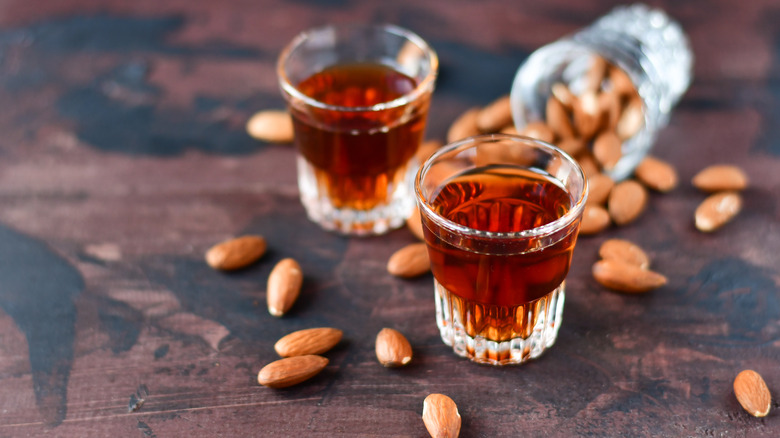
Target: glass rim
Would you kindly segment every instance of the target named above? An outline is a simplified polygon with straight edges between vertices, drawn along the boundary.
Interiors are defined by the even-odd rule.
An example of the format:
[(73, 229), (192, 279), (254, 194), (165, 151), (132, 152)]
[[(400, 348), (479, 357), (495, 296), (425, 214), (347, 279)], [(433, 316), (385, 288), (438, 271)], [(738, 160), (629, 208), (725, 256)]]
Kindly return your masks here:
[[(284, 47), (277, 60), (277, 75), (280, 86), (284, 92), (310, 106), (325, 110), (345, 112), (365, 112), (380, 111), (400, 107), (414, 101), (427, 92), (433, 89), (434, 83), (438, 73), (438, 57), (436, 53), (425, 40), (413, 32), (401, 27), (390, 24), (353, 24), (342, 25), (325, 25), (312, 28), (303, 31)], [(413, 90), (395, 99), (370, 106), (364, 106), (352, 107), (327, 104), (311, 97), (299, 91), (285, 72), (285, 64), (295, 49), (308, 39), (312, 34), (324, 31), (327, 29), (351, 29), (380, 30), (406, 39), (418, 47), (429, 58), (430, 70), (423, 80), (418, 83)]]
[[(421, 166), (415, 178), (414, 190), (419, 206), (424, 210), (426, 215), (448, 231), (478, 237), (493, 239), (523, 239), (549, 235), (566, 228), (580, 216), (584, 208), (588, 195), (588, 182), (583, 170), (577, 161), (566, 152), (553, 145), (534, 138), (510, 134), (482, 134), (456, 141), (441, 148), (425, 160)], [(553, 221), (531, 229), (514, 232), (494, 232), (477, 229), (462, 225), (444, 217), (434, 211), (432, 205), (422, 194), (422, 181), (424, 177), (438, 158), (452, 151), (459, 149), (465, 150), (486, 141), (508, 140), (531, 145), (536, 149), (547, 150), (559, 155), (571, 165), (576, 175), (583, 183), (582, 192), (573, 206), (564, 215)]]

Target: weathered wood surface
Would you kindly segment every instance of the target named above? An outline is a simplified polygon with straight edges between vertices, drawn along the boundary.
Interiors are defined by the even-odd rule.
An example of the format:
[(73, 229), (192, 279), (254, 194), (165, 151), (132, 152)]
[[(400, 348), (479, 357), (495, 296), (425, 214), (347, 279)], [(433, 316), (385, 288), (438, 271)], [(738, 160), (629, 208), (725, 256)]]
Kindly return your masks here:
[[(689, 32), (696, 57), (695, 81), (659, 139), (654, 154), (676, 164), (684, 184), (669, 195), (652, 195), (650, 210), (635, 224), (580, 241), (569, 280), (564, 322), (557, 344), (539, 360), (520, 367), (493, 368), (462, 361), (441, 343), (434, 322), (431, 277), (406, 282), (385, 273), (387, 256), (414, 238), (404, 229), (379, 238), (349, 239), (326, 233), (307, 221), (297, 198), (292, 148), (255, 142), (244, 133), (243, 122), (256, 110), (283, 106), (273, 73), (276, 54), (299, 30), (325, 22), (390, 21), (415, 30), (439, 51), (443, 68), (431, 111), (429, 138), (442, 138), (456, 114), (508, 92), (515, 69), (533, 49), (584, 26), (612, 8), (616, 2), (328, 1), (254, 2), (72, 0), (52, 2), (9, 0), (0, 4), (0, 389), (0, 436), (426, 436), (420, 417), (423, 397), (432, 392), (446, 393), (458, 403), (463, 419), (462, 436), (780, 436), (777, 401), (767, 419), (754, 419), (739, 408), (731, 389), (734, 376), (744, 368), (757, 369), (780, 398), (779, 193), (780, 182), (780, 7), (775, 0), (660, 2)], [(273, 342), (292, 330), (318, 326), (342, 327), (346, 339), (328, 355), (331, 364), (312, 382), (278, 392), (256, 385), (256, 371), (275, 358)], [(631, 239), (649, 250), (655, 268), (669, 277), (669, 285), (646, 296), (624, 296), (603, 290), (589, 275), (599, 243), (609, 236)], [(732, 223), (712, 235), (694, 230), (692, 212), (704, 196), (687, 183), (696, 171), (715, 162), (732, 162), (748, 170), (753, 185), (745, 194), (745, 211)], [(229, 275), (213, 272), (201, 256), (212, 243), (246, 232), (266, 235), (271, 251), (253, 268)], [(291, 314), (281, 319), (269, 316), (264, 305), (265, 278), (276, 260), (290, 256), (299, 260), (306, 274), (304, 292)], [(374, 359), (373, 337), (385, 325), (405, 332), (416, 350), (414, 362), (404, 369), (384, 369)]]

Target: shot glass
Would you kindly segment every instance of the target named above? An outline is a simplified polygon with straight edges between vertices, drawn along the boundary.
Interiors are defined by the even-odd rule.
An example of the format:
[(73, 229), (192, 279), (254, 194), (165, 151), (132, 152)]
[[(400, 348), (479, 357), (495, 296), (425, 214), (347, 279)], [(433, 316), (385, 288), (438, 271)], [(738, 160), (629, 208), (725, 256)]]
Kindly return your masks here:
[(279, 84), (293, 118), (297, 156), (298, 182), (301, 200), (310, 219), (326, 229), (354, 235), (380, 234), (401, 226), (413, 210), (414, 198), (412, 191), (413, 180), (419, 165), (414, 158), (423, 137), (430, 101), (438, 68), (438, 56), (423, 39), (407, 30), (391, 25), (322, 26), (299, 34), (281, 53), (277, 66)]
[(494, 134), (471, 137), (446, 146), (427, 159), (416, 176), (415, 189), (434, 278), (436, 317), (442, 340), (459, 355), (477, 362), (498, 365), (523, 363), (540, 355), (555, 342), (560, 327), (565, 294), (564, 289), (587, 195), (587, 184), (582, 170), (574, 159), (555, 146), (533, 139), (509, 135)]

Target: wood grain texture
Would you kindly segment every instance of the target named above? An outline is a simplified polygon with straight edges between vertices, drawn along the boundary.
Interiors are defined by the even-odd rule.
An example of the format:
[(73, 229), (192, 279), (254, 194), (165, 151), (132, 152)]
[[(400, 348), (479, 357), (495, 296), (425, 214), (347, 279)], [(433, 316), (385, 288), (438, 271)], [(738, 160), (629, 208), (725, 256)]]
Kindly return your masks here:
[[(279, 50), (299, 31), (322, 22), (383, 21), (411, 28), (431, 43), (441, 57), (441, 73), (431, 108), (427, 137), (443, 140), (450, 122), (468, 108), (485, 105), (508, 92), (516, 69), (533, 49), (587, 25), (619, 3), (613, 1), (477, 2), (312, 0), (255, 2), (70, 0), (46, 3), (10, 0), (0, 10), (0, 313), (0, 436), (366, 436), (426, 436), (421, 414), (424, 397), (442, 392), (455, 400), (463, 419), (461, 436), (779, 436), (778, 401), (765, 419), (751, 418), (737, 403), (730, 387), (739, 370), (754, 368), (780, 397), (779, 211), (780, 161), (780, 9), (773, 0), (659, 2), (689, 33), (696, 58), (695, 80), (660, 136), (652, 154), (678, 167), (681, 185), (668, 194), (651, 194), (646, 212), (633, 224), (579, 240), (568, 281), (564, 321), (556, 345), (539, 359), (521, 367), (495, 368), (476, 365), (457, 357), (440, 340), (435, 323), (431, 275), (405, 281), (385, 272), (389, 255), (415, 239), (406, 228), (375, 239), (344, 238), (323, 231), (306, 219), (296, 188), (294, 149), (252, 140), (243, 126), (254, 111), (283, 107), (273, 67)], [(345, 331), (340, 345), (325, 354), (330, 362), (324, 371), (300, 386), (275, 391), (256, 384), (257, 371), (277, 358), (272, 346), (284, 334), (310, 327), (335, 327)], [(589, 274), (601, 242), (612, 237), (634, 241), (648, 252), (655, 269), (670, 279), (667, 286), (643, 296), (625, 296), (604, 290)], [(706, 165), (732, 162), (747, 171), (751, 181), (740, 216), (713, 234), (699, 233), (693, 225), (693, 212), (704, 196), (686, 182)], [(234, 273), (215, 272), (201, 256), (214, 243), (241, 234), (266, 236), (269, 251), (256, 265)], [(284, 318), (273, 318), (265, 309), (265, 284), (273, 264), (286, 257), (297, 259), (306, 275), (299, 300)], [(401, 369), (384, 369), (374, 357), (374, 336), (384, 326), (404, 332), (414, 349), (414, 361)]]

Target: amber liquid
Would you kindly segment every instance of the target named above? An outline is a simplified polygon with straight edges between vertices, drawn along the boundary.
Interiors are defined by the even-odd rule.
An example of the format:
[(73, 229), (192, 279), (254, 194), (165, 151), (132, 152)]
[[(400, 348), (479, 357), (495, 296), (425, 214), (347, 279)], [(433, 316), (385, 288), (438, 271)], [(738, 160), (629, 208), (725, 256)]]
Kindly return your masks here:
[[(458, 313), (468, 335), (472, 337), (481, 336), (493, 341), (504, 341), (519, 337), (525, 339), (532, 333), (538, 316), (548, 304), (544, 298), (562, 284), (568, 272), (579, 225), (579, 220), (559, 232), (551, 239), (540, 237), (499, 239), (495, 238), (454, 235), (447, 232), (429, 218), (423, 217), (434, 277), (450, 294), (454, 312)], [(575, 202), (563, 187), (549, 177), (527, 170), (502, 166), (491, 166), (473, 170), (451, 179), (433, 197), (432, 205), (438, 214), (456, 223), (478, 230), (500, 233), (516, 232), (533, 229), (558, 219), (569, 211)]]
[[(389, 200), (394, 186), (401, 183), (409, 162), (419, 147), (422, 138), (429, 102), (427, 95), (411, 103), (387, 109), (372, 110), (366, 108), (402, 97), (415, 89), (417, 85), (415, 80), (387, 66), (378, 64), (346, 64), (329, 67), (302, 81), (297, 88), (306, 95), (329, 105), (342, 107), (342, 111), (309, 107), (306, 111), (292, 108), (297, 147), (304, 158), (313, 167), (319, 188), (323, 188), (334, 208), (349, 208), (357, 210), (369, 210)], [(363, 108), (352, 112), (347, 108)]]

